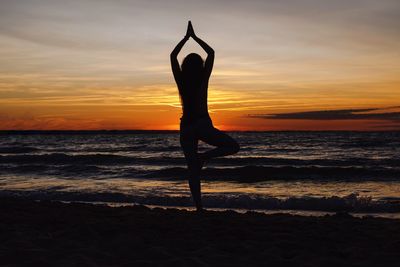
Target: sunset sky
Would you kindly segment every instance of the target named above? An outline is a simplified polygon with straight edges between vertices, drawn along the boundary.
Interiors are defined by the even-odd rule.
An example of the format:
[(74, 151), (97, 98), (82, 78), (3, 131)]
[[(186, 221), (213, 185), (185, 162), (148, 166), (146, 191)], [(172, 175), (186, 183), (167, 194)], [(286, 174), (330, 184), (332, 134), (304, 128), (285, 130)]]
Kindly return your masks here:
[[(209, 110), (215, 126), (225, 130), (400, 130), (400, 0), (253, 0), (241, 1), (195, 0), (156, 0), (3, 0), (0, 4), (0, 130), (43, 129), (178, 129), (181, 108), (169, 61), (169, 54), (185, 33), (188, 19), (192, 21), (196, 34), (210, 44), (217, 53), (209, 87)], [(206, 55), (191, 39), (179, 55), (180, 60), (191, 51)]]

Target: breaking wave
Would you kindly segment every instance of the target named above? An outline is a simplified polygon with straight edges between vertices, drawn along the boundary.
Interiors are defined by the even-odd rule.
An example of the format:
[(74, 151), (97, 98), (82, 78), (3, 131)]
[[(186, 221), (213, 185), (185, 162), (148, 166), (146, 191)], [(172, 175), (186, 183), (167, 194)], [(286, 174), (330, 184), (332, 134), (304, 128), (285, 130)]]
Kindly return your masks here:
[[(243, 166), (245, 167), (223, 168), (207, 168), (202, 171), (203, 176), (202, 179), (234, 181), (243, 182), (256, 182), (272, 180), (287, 180), (306, 179), (319, 180), (323, 179), (350, 180), (378, 180), (383, 179), (392, 180), (396, 180), (400, 179), (400, 169), (374, 168), (340, 167), (331, 167), (309, 166), (298, 167), (286, 166), (279, 167), (261, 166)], [(174, 167), (176, 168), (168, 168), (146, 174), (149, 177), (166, 177), (180, 179), (184, 179), (186, 176), (186, 168)]]

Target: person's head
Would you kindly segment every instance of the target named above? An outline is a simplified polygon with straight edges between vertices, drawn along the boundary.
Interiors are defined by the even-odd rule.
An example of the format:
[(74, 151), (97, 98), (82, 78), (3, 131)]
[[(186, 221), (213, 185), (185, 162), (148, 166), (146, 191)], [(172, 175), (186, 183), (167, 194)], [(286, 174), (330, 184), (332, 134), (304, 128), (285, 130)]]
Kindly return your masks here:
[(181, 66), (182, 70), (183, 77), (193, 81), (191, 82), (195, 82), (200, 80), (204, 71), (204, 62), (201, 56), (195, 53), (189, 53), (184, 59)]

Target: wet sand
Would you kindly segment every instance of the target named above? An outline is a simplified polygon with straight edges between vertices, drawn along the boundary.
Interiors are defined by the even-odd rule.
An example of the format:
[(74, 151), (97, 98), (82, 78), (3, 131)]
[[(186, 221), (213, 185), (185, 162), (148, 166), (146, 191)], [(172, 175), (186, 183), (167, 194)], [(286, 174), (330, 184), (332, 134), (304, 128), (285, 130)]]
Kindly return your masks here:
[(243, 214), (230, 211), (222, 212), (207, 212), (200, 214), (183, 210), (155, 208), (151, 209), (142, 206), (126, 207), (111, 207), (100, 205), (52, 202), (37, 202), (7, 198), (0, 200), (0, 266), (400, 266), (400, 220), (376, 218), (355, 218), (345, 214), (320, 217), (306, 217), (280, 214), (268, 215), (250, 212)]

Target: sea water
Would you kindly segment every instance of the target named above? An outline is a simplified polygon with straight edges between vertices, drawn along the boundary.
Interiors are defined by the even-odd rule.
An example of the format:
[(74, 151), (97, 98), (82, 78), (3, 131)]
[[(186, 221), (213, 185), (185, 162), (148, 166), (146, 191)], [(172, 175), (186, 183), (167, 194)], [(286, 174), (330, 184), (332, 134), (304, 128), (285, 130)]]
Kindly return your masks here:
[[(241, 149), (237, 155), (209, 160), (201, 175), (204, 207), (270, 211), (276, 210), (332, 212), (341, 211), (360, 213), (385, 213), (400, 214), (400, 132), (231, 132), (232, 136), (239, 142)], [(28, 199), (120, 203), (134, 203), (150, 205), (188, 207), (192, 205), (188, 187), (185, 160), (179, 144), (179, 132), (141, 131), (96, 131), (22, 132), (0, 132), (0, 196), (15, 196)], [(211, 147), (200, 142), (199, 151), (203, 152)]]

